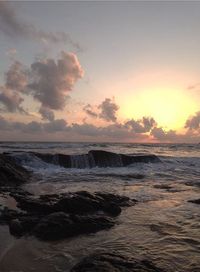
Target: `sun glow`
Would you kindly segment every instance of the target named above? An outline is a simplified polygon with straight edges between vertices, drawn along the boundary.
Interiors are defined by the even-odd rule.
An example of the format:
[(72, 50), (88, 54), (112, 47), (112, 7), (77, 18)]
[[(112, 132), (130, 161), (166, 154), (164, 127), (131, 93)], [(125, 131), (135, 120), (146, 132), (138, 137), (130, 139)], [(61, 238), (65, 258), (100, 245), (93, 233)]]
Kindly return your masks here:
[(122, 115), (126, 118), (132, 118), (137, 119), (143, 116), (151, 116), (157, 121), (158, 125), (163, 127), (167, 129), (172, 129), (181, 130), (184, 126), (185, 122), (189, 115), (193, 114), (198, 108), (196, 102), (185, 93), (181, 90), (165, 88), (153, 88), (143, 91), (141, 91), (128, 99), (121, 106), (121, 111)]

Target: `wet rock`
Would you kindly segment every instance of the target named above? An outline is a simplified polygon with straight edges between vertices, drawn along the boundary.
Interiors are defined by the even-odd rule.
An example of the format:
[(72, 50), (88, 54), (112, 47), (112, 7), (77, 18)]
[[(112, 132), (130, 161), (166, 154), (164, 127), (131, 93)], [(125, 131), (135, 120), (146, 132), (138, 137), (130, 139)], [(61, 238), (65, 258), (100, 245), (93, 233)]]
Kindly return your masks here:
[(115, 253), (99, 253), (101, 254), (96, 254), (89, 256), (85, 258), (79, 263), (72, 268), (71, 272), (124, 272), (165, 272), (154, 265), (154, 264), (147, 260), (135, 260), (119, 254)]
[(14, 219), (10, 221), (9, 226), (10, 233), (16, 236), (20, 236), (19, 237), (23, 234), (23, 228), (20, 220), (18, 219)]
[(2, 210), (0, 217), (0, 222), (9, 224), (10, 233), (18, 237), (26, 234), (33, 235), (43, 240), (55, 240), (77, 235), (95, 232), (112, 227), (115, 222), (113, 218), (117, 216), (121, 213), (121, 206), (129, 206), (134, 204), (137, 202), (130, 201), (128, 197), (120, 196), (112, 194), (98, 192), (93, 194), (85, 191), (81, 191), (74, 193), (68, 193), (57, 195), (58, 194), (48, 195), (44, 195), (37, 197), (23, 191), (18, 190), (11, 193), (12, 197), (16, 200), (17, 206), (21, 210), (11, 210), (6, 208)]
[(104, 167), (116, 167), (125, 166), (129, 165), (133, 163), (137, 163), (141, 162), (143, 163), (156, 162), (160, 162), (159, 158), (157, 156), (153, 155), (133, 155), (117, 154), (115, 153), (102, 150), (92, 150), (87, 153), (91, 156), (92, 156), (95, 163), (95, 166)]
[(79, 191), (81, 192), (62, 194), (64, 195), (44, 195), (38, 198), (29, 195), (13, 194), (12, 195), (18, 203), (17, 206), (21, 209), (29, 212), (41, 214), (48, 214), (60, 211), (71, 214), (89, 214), (94, 213), (98, 211), (102, 211), (110, 215), (115, 216), (120, 214), (121, 210), (120, 206), (129, 206), (136, 203), (130, 201), (128, 197), (122, 196), (106, 193), (96, 193), (92, 194), (84, 191)]
[(133, 163), (152, 163), (161, 162), (159, 158), (156, 156), (151, 154), (143, 155), (131, 155), (119, 154), (102, 150), (92, 150), (87, 153), (88, 154), (76, 155), (54, 154), (49, 154), (31, 153), (33, 157), (34, 156), (35, 156), (48, 163), (59, 165), (66, 168), (82, 168), (103, 167), (121, 167), (129, 165)]
[(30, 176), (30, 174), (27, 170), (16, 163), (15, 162), (12, 158), (4, 154), (0, 154), (0, 186), (1, 186), (20, 185), (28, 180)]
[(97, 232), (97, 231), (110, 228), (115, 224), (111, 219), (104, 216), (70, 216), (65, 213), (61, 212), (56, 212), (58, 213), (53, 213), (45, 217), (38, 223), (33, 231), (34, 235), (39, 238), (43, 240), (56, 240), (65, 238), (82, 234)]
[(172, 186), (165, 184), (158, 184), (153, 186), (155, 187), (153, 188), (160, 189), (171, 190), (172, 188)]
[(191, 200), (187, 201), (189, 202), (197, 204), (200, 204), (200, 199), (196, 199), (195, 200)]

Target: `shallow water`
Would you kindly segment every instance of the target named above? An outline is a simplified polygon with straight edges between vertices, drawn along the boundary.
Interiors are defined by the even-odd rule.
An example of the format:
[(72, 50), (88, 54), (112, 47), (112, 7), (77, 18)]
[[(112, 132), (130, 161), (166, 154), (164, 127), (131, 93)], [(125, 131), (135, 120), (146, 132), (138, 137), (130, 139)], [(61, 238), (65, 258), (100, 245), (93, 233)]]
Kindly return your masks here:
[[(81, 259), (88, 254), (104, 250), (121, 252), (126, 255), (138, 258), (146, 258), (151, 260), (159, 267), (168, 272), (200, 272), (200, 205), (188, 202), (188, 200), (200, 198), (200, 167), (199, 148), (179, 146), (137, 146), (137, 151), (145, 148), (150, 151), (163, 149), (161, 159), (163, 163), (151, 164), (139, 164), (128, 167), (116, 168), (74, 169), (66, 169), (52, 165), (37, 167), (25, 165), (34, 171), (32, 181), (24, 185), (25, 189), (36, 194), (56, 193), (70, 191), (86, 190), (92, 192), (97, 191), (112, 192), (124, 195), (136, 199), (140, 202), (132, 207), (124, 208), (121, 214), (117, 219), (117, 224), (109, 230), (54, 242), (41, 242), (32, 237), (25, 237), (21, 239), (15, 239), (10, 235), (6, 226), (0, 226), (0, 272), (19, 272), (70, 271), (71, 267)], [(126, 144), (126, 149), (134, 148)], [(120, 146), (118, 152), (124, 148)], [(82, 154), (84, 149), (82, 145)]]

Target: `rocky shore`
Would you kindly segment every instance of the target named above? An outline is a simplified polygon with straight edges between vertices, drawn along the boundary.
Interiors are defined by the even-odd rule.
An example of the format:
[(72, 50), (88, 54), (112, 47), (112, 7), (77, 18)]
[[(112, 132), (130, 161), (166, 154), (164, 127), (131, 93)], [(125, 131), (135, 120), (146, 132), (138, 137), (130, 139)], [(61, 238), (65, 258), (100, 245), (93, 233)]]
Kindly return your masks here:
[(142, 259), (144, 260), (137, 260), (132, 258), (128, 258), (118, 253), (114, 252), (113, 253), (103, 252), (105, 253), (100, 253), (88, 256), (72, 268), (71, 272), (125, 272), (164, 272), (164, 270), (160, 269), (153, 264), (153, 263), (148, 260)]
[[(27, 170), (16, 163), (12, 158), (4, 154), (0, 154), (0, 195), (6, 198), (11, 198), (16, 202), (16, 207), (11, 209), (5, 206), (0, 206), (0, 224), (5, 224), (9, 226), (10, 234), (18, 238), (25, 236), (33, 236), (43, 241), (52, 241), (74, 237), (112, 228), (115, 224), (123, 208), (137, 204), (136, 199), (129, 199), (128, 197), (115, 194), (100, 192), (90, 193), (86, 191), (79, 191), (74, 193), (48, 194), (36, 196), (22, 189), (20, 185), (28, 181), (31, 175)], [(72, 268), (71, 272), (91, 272), (96, 271), (115, 272), (164, 272), (147, 260), (138, 260), (129, 258), (120, 254), (117, 252), (104, 252), (91, 255), (84, 258)]]
[(8, 193), (10, 197), (14, 198), (17, 204), (15, 210), (9, 209), (5, 206), (1, 211), (0, 222), (9, 225), (10, 233), (15, 236), (20, 237), (24, 235), (32, 235), (42, 240), (56, 240), (78, 235), (90, 233), (111, 228), (116, 222), (115, 218), (121, 213), (121, 207), (129, 206), (136, 204), (136, 201), (123, 196), (99, 192), (92, 194), (85, 191), (81, 191), (73, 193), (46, 195), (42, 195), (38, 197), (19, 189)]
[(22, 184), (25, 182), (27, 182), (30, 176), (30, 174), (26, 169), (22, 167), (14, 161), (11, 157), (4, 154), (0, 154), (0, 186), (13, 186)]

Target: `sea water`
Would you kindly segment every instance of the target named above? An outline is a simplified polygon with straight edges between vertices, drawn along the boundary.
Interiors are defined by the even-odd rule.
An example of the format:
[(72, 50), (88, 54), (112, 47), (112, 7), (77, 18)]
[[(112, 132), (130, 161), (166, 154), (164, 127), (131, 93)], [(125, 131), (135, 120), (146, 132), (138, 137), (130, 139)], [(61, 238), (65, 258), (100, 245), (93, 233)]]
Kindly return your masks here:
[[(188, 202), (188, 200), (200, 198), (200, 144), (144, 144), (110, 143), (26, 143), (2, 142), (0, 146), (0, 153), (7, 152), (33, 173), (31, 180), (24, 185), (25, 189), (36, 194), (57, 193), (71, 191), (86, 190), (92, 192), (97, 191), (110, 192), (128, 196), (138, 200), (138, 204), (132, 207), (124, 208), (114, 227), (107, 231), (101, 231), (95, 234), (86, 235), (55, 242), (43, 242), (31, 237), (25, 237), (21, 239), (16, 239), (10, 235), (6, 226), (0, 226), (0, 272), (58, 271), (70, 271), (71, 267), (84, 257), (91, 253), (103, 251), (116, 251), (132, 257), (147, 258), (168, 272), (195, 272), (200, 271), (200, 205)], [(131, 155), (140, 154), (154, 154), (160, 158), (161, 162), (157, 163), (137, 163), (124, 167), (112, 167), (102, 168), (85, 166), (84, 168), (78, 167), (85, 162), (78, 161), (79, 155), (86, 154), (91, 150), (102, 150)], [(69, 169), (61, 167), (58, 163), (47, 163), (34, 156), (34, 152), (49, 154), (64, 154), (73, 155), (73, 167)]]

